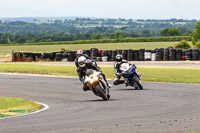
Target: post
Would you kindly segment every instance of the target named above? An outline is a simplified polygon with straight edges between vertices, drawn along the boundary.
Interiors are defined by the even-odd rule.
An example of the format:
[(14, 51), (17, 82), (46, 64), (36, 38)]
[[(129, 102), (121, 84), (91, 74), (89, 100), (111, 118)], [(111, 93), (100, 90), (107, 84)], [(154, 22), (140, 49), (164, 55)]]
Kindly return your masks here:
[(14, 62), (15, 61), (14, 56), (14, 50), (12, 50), (11, 54), (12, 52), (12, 62)]

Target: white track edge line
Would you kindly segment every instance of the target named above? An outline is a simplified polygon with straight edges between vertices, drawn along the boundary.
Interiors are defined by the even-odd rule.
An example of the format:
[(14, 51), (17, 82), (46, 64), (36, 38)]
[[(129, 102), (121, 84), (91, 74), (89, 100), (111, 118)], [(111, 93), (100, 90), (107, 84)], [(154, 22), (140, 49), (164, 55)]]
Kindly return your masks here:
[(36, 102), (34, 103), (39, 104), (43, 106), (43, 108), (39, 110), (29, 113), (25, 114), (12, 116), (4, 117), (0, 118), (1, 121), (3, 119), (14, 118), (23, 116), (35, 114), (46, 110), (50, 108), (49, 107), (48, 105), (43, 103)]

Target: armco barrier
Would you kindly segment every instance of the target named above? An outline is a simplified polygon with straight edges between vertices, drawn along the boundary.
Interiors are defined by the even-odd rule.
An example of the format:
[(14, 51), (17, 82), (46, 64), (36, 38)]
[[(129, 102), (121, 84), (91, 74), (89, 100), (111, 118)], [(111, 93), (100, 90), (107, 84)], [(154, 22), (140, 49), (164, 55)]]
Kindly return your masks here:
[[(123, 58), (124, 59), (130, 61), (180, 61), (189, 60), (200, 61), (200, 49), (174, 49), (171, 47), (167, 48), (157, 48), (153, 50), (147, 50), (143, 49), (135, 50), (131, 49), (125, 50), (100, 50), (96, 48), (92, 48), (89, 50), (83, 50), (83, 52), (92, 58), (97, 61), (115, 61), (115, 56), (118, 54), (122, 54)], [(14, 61), (36, 61), (41, 60), (60, 61), (74, 61), (76, 57), (76, 51), (58, 51), (60, 52), (44, 53), (24, 53), (18, 52), (14, 53)], [(104, 56), (105, 57), (107, 58), (105, 60)]]

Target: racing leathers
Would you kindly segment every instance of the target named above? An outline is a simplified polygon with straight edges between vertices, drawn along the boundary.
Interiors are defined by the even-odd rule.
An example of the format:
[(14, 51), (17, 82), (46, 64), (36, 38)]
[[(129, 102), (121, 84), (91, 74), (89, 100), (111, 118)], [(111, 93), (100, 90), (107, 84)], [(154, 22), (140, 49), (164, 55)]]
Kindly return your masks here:
[[(85, 91), (89, 90), (89, 87), (84, 83), (84, 79), (87, 69), (91, 69), (95, 70), (99, 72), (102, 72), (101, 69), (97, 66), (95, 62), (89, 61), (87, 61), (85, 67), (79, 67), (77, 68), (77, 72), (79, 76), (79, 79), (82, 83), (83, 81), (83, 90)], [(107, 81), (104, 74), (102, 73), (100, 74), (102, 75), (104, 79), (107, 84), (107, 85), (110, 89), (111, 86)]]

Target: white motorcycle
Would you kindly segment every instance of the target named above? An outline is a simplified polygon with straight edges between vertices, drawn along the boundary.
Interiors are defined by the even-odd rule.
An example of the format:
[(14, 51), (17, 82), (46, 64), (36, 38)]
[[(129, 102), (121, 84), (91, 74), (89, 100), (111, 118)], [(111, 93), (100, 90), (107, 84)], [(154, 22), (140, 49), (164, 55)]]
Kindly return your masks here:
[(97, 71), (92, 69), (88, 69), (86, 72), (86, 73), (85, 77), (84, 82), (90, 89), (94, 94), (102, 98), (106, 101), (107, 100), (110, 98), (109, 92), (109, 88), (106, 83), (102, 75), (101, 76), (101, 72), (97, 72)]

